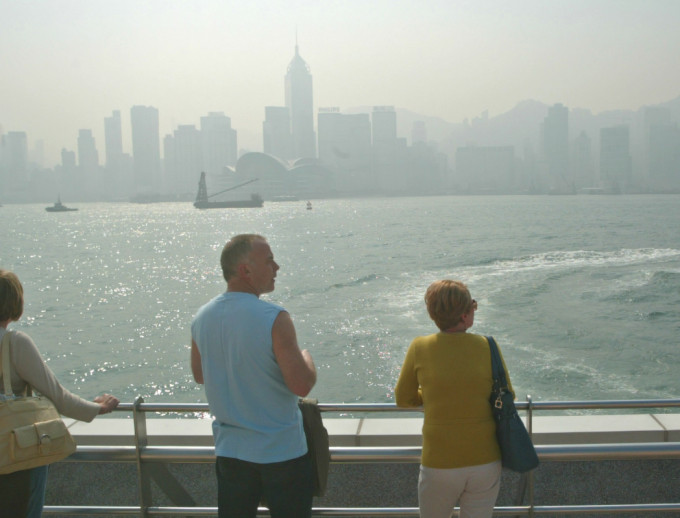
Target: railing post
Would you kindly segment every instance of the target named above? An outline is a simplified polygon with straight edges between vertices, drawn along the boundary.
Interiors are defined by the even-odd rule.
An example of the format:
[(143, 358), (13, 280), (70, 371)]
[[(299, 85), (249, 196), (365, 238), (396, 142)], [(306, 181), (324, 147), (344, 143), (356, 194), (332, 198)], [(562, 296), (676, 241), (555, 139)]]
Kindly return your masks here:
[(148, 446), (148, 437), (146, 425), (146, 417), (143, 411), (139, 409), (144, 400), (141, 396), (134, 401), (133, 408), (134, 431), (135, 439), (136, 462), (137, 466), (140, 509), (140, 518), (147, 518), (147, 510), (151, 505), (152, 501), (151, 490), (150, 475), (143, 465), (141, 458), (142, 451)]
[[(532, 517), (534, 516), (534, 475), (533, 470), (528, 473), (528, 482), (529, 504), (529, 516)], [(533, 443), (533, 401), (531, 395), (527, 394), (526, 399), (528, 404), (527, 413), (528, 432)]]

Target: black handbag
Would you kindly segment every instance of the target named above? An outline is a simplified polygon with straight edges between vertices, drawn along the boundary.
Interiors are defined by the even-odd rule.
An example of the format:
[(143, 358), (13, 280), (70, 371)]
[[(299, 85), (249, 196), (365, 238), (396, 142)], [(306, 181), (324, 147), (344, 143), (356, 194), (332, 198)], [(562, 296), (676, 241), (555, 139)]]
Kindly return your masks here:
[(514, 397), (508, 388), (505, 372), (497, 345), (492, 336), (486, 336), (490, 347), (493, 381), (493, 388), (490, 397), (490, 402), (496, 425), (496, 436), (501, 451), (503, 467), (521, 473), (537, 468), (539, 461), (534, 446), (525, 426), (517, 412), (514, 403)]
[(303, 424), (310, 456), (313, 464), (314, 478), (314, 496), (324, 496), (326, 491), (327, 481), (330, 461), (329, 436), (327, 431), (323, 424), (319, 407), (316, 399), (308, 398), (301, 398), (299, 401), (299, 406), (303, 419)]

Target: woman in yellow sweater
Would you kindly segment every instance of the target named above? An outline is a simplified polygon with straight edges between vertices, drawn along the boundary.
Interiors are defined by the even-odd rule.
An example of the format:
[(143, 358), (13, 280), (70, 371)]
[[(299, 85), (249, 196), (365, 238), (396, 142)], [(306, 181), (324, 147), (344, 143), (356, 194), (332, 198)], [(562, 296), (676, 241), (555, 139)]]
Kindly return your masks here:
[[(489, 402), (493, 384), (489, 344), (484, 336), (465, 332), (473, 325), (477, 302), (471, 298), (468, 288), (461, 281), (441, 280), (431, 284), (426, 292), (425, 300), (429, 315), (441, 331), (435, 334), (415, 338), (408, 349), (395, 390), (396, 404), (401, 407), (424, 407), (423, 444), (418, 489), (420, 513), (421, 518), (449, 518), (455, 506), (459, 502), (461, 518), (476, 518), (491, 517), (500, 486), (501, 462), (500, 450), (495, 435), (495, 424)], [(508, 388), (514, 393), (506, 370)]]

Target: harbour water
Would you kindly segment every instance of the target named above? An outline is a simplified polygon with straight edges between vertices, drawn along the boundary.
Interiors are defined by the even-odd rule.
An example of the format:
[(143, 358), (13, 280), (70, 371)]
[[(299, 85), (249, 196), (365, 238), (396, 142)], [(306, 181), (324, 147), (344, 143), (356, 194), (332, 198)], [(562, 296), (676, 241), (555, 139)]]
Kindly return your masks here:
[(304, 202), (268, 202), (260, 209), (196, 210), (191, 203), (130, 204), (126, 203), (79, 204), (77, 213), (49, 214), (42, 205), (7, 205), (0, 209), (0, 267), (16, 271), (25, 286), (25, 315), (12, 327), (29, 333), (64, 386), (86, 398), (110, 391), (129, 403), (139, 394), (151, 402), (205, 402), (203, 389), (192, 381), (189, 363), (190, 321), (197, 308), (226, 287), (218, 264), (221, 248), (230, 236), (246, 231), (267, 235), (280, 267), (276, 291), (264, 297), (285, 306), (293, 317), (301, 346), (311, 349), (319, 370), (319, 381), (312, 395), (325, 402), (389, 402), (406, 348), (414, 336), (435, 332), (422, 298), (431, 280), (454, 277), (465, 281), (480, 305), (472, 331), (494, 335), (501, 346), (519, 397), (530, 394), (537, 400), (663, 398), (680, 396), (678, 343), (680, 339), (680, 196), (501, 196), (315, 200), (310, 211)]

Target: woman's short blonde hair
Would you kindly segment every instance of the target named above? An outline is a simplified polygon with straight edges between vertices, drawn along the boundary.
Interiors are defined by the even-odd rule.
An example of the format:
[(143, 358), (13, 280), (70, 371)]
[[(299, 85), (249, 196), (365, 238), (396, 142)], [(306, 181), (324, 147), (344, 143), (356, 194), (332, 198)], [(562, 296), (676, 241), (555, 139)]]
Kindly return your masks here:
[(24, 303), (23, 296), (23, 288), (17, 276), (11, 271), (0, 269), (0, 321), (4, 322), (5, 320), (15, 321), (19, 319), (23, 313), (23, 307)]
[(466, 285), (460, 281), (444, 279), (433, 282), (428, 288), (425, 295), (425, 301), (429, 315), (440, 330), (444, 330), (454, 327), (460, 322), (462, 316), (472, 309), (472, 299), (469, 291)]

